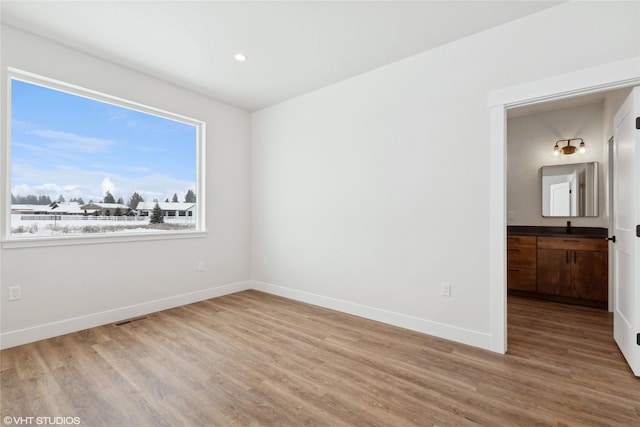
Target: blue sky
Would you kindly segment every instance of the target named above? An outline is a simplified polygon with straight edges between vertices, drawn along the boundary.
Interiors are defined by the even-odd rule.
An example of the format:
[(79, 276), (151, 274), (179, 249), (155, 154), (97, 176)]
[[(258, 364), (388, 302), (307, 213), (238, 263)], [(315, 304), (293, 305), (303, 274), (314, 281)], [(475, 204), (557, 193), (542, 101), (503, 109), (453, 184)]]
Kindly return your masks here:
[(17, 80), (12, 80), (12, 95), (11, 188), (14, 195), (49, 195), (53, 201), (61, 194), (67, 199), (82, 197), (85, 202), (102, 200), (107, 189), (117, 199), (121, 196), (126, 203), (135, 190), (146, 200), (171, 198), (176, 192), (181, 202), (188, 188), (195, 191), (196, 167), (196, 127), (191, 125), (46, 88)]

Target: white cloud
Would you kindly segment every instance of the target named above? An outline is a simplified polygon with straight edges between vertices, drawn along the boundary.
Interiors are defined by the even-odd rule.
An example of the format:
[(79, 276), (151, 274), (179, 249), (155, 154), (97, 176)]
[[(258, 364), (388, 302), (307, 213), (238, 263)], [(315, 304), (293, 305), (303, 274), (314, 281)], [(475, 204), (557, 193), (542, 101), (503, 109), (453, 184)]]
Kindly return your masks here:
[(81, 197), (85, 202), (102, 200), (107, 190), (117, 199), (121, 197), (126, 203), (133, 192), (138, 192), (144, 199), (149, 201), (156, 199), (163, 201), (167, 198), (171, 199), (175, 192), (182, 201), (188, 189), (195, 191), (195, 182), (176, 179), (160, 174), (151, 174), (135, 179), (113, 173), (107, 175), (85, 170), (70, 166), (59, 167), (51, 171), (44, 171), (33, 165), (22, 164), (18, 174), (14, 168), (14, 183), (19, 183), (12, 186), (11, 191), (14, 195), (26, 196), (32, 194), (49, 196), (52, 200), (58, 198), (60, 194), (67, 200)]
[(60, 150), (88, 153), (102, 152), (115, 143), (114, 141), (105, 139), (83, 136), (71, 133), (51, 130), (35, 130), (27, 132), (44, 138), (55, 140), (55, 141), (47, 144), (47, 146)]
[(43, 193), (58, 192), (62, 191), (62, 188), (56, 184), (50, 183), (45, 183), (45, 184), (38, 186), (35, 187), (37, 190), (43, 192)]
[(159, 147), (143, 146), (139, 145), (134, 148), (140, 152), (147, 153), (160, 152), (164, 152), (167, 150), (166, 149)]
[(115, 109), (110, 109), (108, 113), (110, 122), (120, 122), (125, 124), (129, 128), (133, 128), (138, 126), (138, 121), (132, 118), (130, 113), (128, 109), (122, 108)]
[(23, 131), (28, 131), (33, 129), (37, 127), (32, 123), (28, 121), (20, 120), (14, 118), (13, 120), (12, 118), (12, 127), (14, 130)]
[(24, 148), (30, 151), (35, 152), (41, 152), (44, 150), (40, 147), (32, 144), (26, 144), (18, 142), (13, 141), (12, 143), (12, 147), (17, 147)]
[(150, 172), (151, 170), (150, 168), (142, 166), (132, 166), (112, 164), (100, 163), (94, 163), (89, 165), (89, 167), (95, 170), (118, 170), (128, 172), (139, 173)]
[(105, 177), (102, 181), (101, 185), (102, 193), (102, 194), (106, 194), (108, 192), (112, 194), (113, 195), (115, 195), (116, 189), (115, 185), (113, 183), (109, 177)]
[(21, 184), (13, 187), (11, 189), (12, 194), (17, 195), (24, 195), (24, 196), (32, 194), (36, 194), (34, 190), (33, 192), (33, 187), (30, 186), (25, 184)]

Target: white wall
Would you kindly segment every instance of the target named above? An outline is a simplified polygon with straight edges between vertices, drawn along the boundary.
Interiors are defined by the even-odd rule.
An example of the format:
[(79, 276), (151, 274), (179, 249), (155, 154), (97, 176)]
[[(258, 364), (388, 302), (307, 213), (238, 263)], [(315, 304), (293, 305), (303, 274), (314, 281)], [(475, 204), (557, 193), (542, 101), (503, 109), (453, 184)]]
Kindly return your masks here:
[[(250, 114), (242, 110), (14, 29), (2, 26), (2, 82), (6, 82), (6, 67), (13, 67), (144, 104), (205, 121), (207, 128), (206, 169), (206, 220), (208, 232), (207, 238), (35, 248), (1, 249), (0, 297), (2, 345), (6, 347), (30, 340), (83, 328), (244, 288), (250, 285), (250, 216)], [(22, 285), (22, 301), (7, 302), (8, 286)], [(199, 260), (205, 261), (206, 270), (198, 274), (196, 267)], [(2, 129), (6, 129), (4, 96), (2, 110)], [(5, 205), (0, 207), (3, 214), (8, 211)], [(6, 176), (3, 168), (0, 176)]]
[[(531, 114), (509, 118), (507, 125), (507, 166), (507, 211), (513, 213), (513, 220), (508, 221), (508, 225), (545, 226), (565, 226), (568, 218), (541, 217), (541, 195), (540, 166), (598, 161), (598, 192), (600, 196), (598, 205), (599, 213), (598, 217), (569, 218), (573, 226), (586, 227), (607, 227), (606, 206), (607, 202), (606, 195), (606, 140), (603, 140), (603, 102), (598, 103)], [(587, 150), (584, 154), (576, 153), (566, 156), (553, 156), (553, 146), (557, 140), (579, 137), (584, 139)], [(572, 141), (572, 145), (577, 146), (579, 142)]]
[[(487, 98), (489, 91), (639, 55), (638, 3), (572, 2), (415, 56), (253, 114), (252, 159), (252, 274), (259, 288), (378, 319), (479, 346), (490, 348), (489, 217), (489, 114)], [(440, 297), (440, 283), (446, 281), (452, 284), (452, 297)], [(567, 21), (581, 31), (564, 31)]]

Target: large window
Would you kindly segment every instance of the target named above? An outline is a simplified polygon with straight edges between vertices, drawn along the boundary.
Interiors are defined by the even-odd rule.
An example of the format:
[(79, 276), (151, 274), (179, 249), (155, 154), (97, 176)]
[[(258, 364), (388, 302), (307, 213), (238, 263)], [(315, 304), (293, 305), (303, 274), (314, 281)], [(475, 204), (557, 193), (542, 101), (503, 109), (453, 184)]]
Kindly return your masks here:
[(204, 124), (198, 121), (21, 72), (11, 72), (10, 77), (9, 117), (10, 121), (9, 166), (10, 219), (7, 228), (7, 240), (87, 239), (93, 237), (178, 235), (203, 230), (200, 159), (204, 145)]

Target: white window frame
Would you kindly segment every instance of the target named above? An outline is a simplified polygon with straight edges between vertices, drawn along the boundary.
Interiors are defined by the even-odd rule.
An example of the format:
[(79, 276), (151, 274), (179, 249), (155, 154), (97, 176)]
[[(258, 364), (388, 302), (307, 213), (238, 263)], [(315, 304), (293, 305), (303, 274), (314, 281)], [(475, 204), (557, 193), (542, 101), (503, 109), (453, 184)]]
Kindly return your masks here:
[[(156, 240), (200, 238), (208, 236), (205, 225), (205, 152), (206, 122), (110, 95), (21, 70), (9, 67), (7, 73), (5, 100), (5, 136), (0, 142), (0, 158), (4, 159), (4, 172), (2, 178), (4, 184), (0, 190), (0, 211), (5, 221), (0, 221), (0, 235), (3, 248), (14, 248), (71, 245)], [(84, 235), (40, 237), (34, 238), (16, 238), (11, 236), (11, 169), (12, 165), (11, 154), (11, 127), (12, 119), (11, 88), (13, 79), (109, 104), (134, 110), (194, 126), (196, 130), (196, 175), (195, 192), (197, 196), (195, 229), (191, 231), (165, 231), (161, 230), (144, 233), (112, 233)]]

